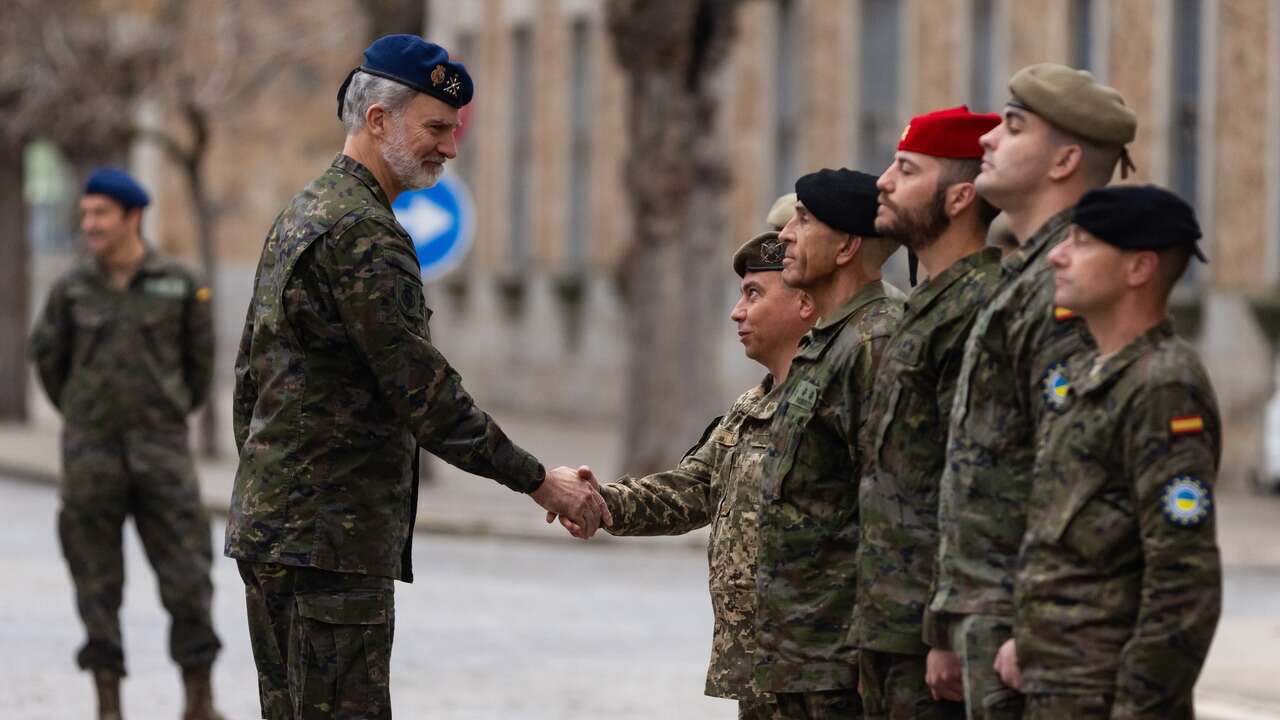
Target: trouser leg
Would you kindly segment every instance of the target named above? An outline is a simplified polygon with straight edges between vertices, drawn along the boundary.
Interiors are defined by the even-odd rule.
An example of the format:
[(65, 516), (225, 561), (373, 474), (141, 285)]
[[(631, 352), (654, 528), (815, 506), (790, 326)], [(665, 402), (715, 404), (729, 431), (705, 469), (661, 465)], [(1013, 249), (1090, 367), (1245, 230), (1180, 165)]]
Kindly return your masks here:
[(994, 668), (994, 660), (999, 649), (1012, 635), (1012, 625), (1009, 619), (996, 616), (972, 615), (963, 618), (954, 628), (953, 646), (963, 662), (964, 685), (968, 720), (1021, 720), (1024, 709), (1024, 696), (1016, 690), (1005, 685)]

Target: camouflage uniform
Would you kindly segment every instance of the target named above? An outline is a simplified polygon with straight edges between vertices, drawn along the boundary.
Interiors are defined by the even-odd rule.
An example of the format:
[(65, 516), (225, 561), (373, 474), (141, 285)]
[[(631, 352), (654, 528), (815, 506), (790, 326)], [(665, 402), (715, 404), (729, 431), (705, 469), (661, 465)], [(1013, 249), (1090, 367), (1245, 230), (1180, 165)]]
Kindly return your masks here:
[(714, 616), (713, 641), (705, 692), (710, 696), (738, 699), (745, 712), (769, 718), (774, 698), (758, 689), (753, 676), (753, 664), (758, 652), (756, 637), (756, 594), (757, 536), (761, 462), (769, 445), (769, 430), (781, 390), (767, 380), (743, 394), (723, 417), (713, 423), (698, 445), (687, 454), (676, 469), (640, 478), (626, 478), (601, 488), (614, 522), (607, 530), (613, 535), (676, 535), (711, 524), (708, 548), (709, 580)]
[(188, 444), (187, 414), (205, 401), (210, 386), (214, 351), (209, 295), (181, 266), (148, 250), (127, 288), (117, 291), (94, 260), (86, 257), (55, 283), (30, 343), (43, 387), (64, 418), (62, 506), (58, 517), (59, 535), (75, 588), (77, 605), (89, 639), (77, 656), (81, 668), (125, 674), (125, 666), (119, 617), (124, 578), (122, 531), (126, 517), (131, 514), (159, 583), (162, 602), (171, 616), (170, 654), (183, 669), (210, 666), (221, 647), (210, 618), (212, 543)]
[[(1193, 718), (1192, 691), (1212, 639), (1221, 608), (1221, 569), (1216, 537), (1212, 491), (1221, 453), (1221, 427), (1213, 389), (1193, 349), (1164, 321), (1097, 366), (1094, 353), (1075, 357), (1069, 367), (1070, 391), (1060, 415), (1051, 415), (1039, 456), (1017, 584), (1015, 633), (1024, 691), (1032, 697), (1061, 695), (1111, 698), (1110, 704), (1087, 716), (1172, 720)], [(1047, 706), (1063, 701), (1048, 697), (1030, 706), (1028, 718), (1051, 720), (1068, 717)]]
[[(541, 484), (545, 471), (536, 459), (513, 444), (462, 388), (460, 377), (431, 343), (419, 269), (412, 241), (393, 216), (388, 199), (369, 169), (340, 154), (328, 170), (291, 201), (269, 232), (260, 262), (236, 366), (234, 425), (240, 457), (226, 534), (225, 554), (245, 562), (411, 581), (412, 528), (417, 504), (416, 456), (419, 445), (464, 470), (497, 480), (518, 492), (532, 492)], [(390, 623), (370, 594), (383, 592), (390, 608), (390, 591), (362, 587), (347, 591), (336, 585), (299, 605), (344, 606), (345, 612), (319, 612), (285, 632), (291, 617), (270, 610), (251, 616), (255, 648), (284, 632), (305, 634), (298, 642), (322, 642), (312, 631), (350, 633), (344, 626)], [(281, 655), (257, 655), (265, 712), (280, 705), (272, 696), (290, 695), (279, 683)], [(334, 671), (348, 680), (341, 690), (354, 698), (366, 694), (360, 684), (376, 684), (387, 669), (362, 664)], [(280, 587), (307, 586), (299, 577), (279, 583)], [(290, 672), (308, 674), (289, 654)], [(256, 603), (253, 585), (245, 586), (251, 611)], [(364, 716), (389, 718), (389, 711)]]
[[(939, 493), (940, 543), (934, 593), (925, 620), (924, 638), (931, 646), (953, 649), (964, 658), (966, 697), (970, 717), (1021, 717), (1021, 696), (1001, 683), (984, 652), (1007, 639), (1013, 608), (1013, 586), (1017, 555), (1025, 525), (1025, 506), (1030, 489), (1039, 423), (1060, 399), (1063, 362), (1092, 344), (1079, 320), (1053, 306), (1054, 282), (1047, 254), (1066, 236), (1071, 214), (1070, 208), (1052, 217), (1021, 247), (1002, 260), (1002, 283), (991, 302), (979, 312), (966, 344), (950, 417), (945, 467)], [(975, 630), (977, 634), (952, 638), (962, 630)], [(961, 616), (973, 616), (961, 626)]]
[(989, 247), (960, 260), (914, 290), (906, 304), (903, 320), (890, 340), (875, 385), (864, 442), (868, 452), (859, 495), (861, 534), (857, 552), (859, 594), (849, 641), (859, 648), (863, 698), (868, 717), (919, 718), (963, 716), (963, 706), (934, 700), (924, 680), (927, 647), (921, 638), (922, 622), (937, 554), (938, 487), (945, 459), (945, 427), (963, 354), (963, 343), (979, 309), (987, 304), (999, 280), (1000, 251)]
[[(834, 717), (858, 717), (856, 650), (846, 642), (854, 608), (858, 530), (857, 483), (863, 463), (857, 439), (868, 409), (872, 382), (889, 336), (901, 316), (901, 299), (887, 295), (887, 286), (878, 280), (863, 288), (806, 334), (794, 359), (771, 430), (772, 443), (763, 467), (760, 523), (759, 608), (758, 625), (761, 654), (756, 664), (756, 678), (762, 689), (778, 693), (814, 695), (813, 703), (826, 692), (838, 706), (827, 713)], [(779, 703), (795, 704), (800, 700), (779, 695)]]

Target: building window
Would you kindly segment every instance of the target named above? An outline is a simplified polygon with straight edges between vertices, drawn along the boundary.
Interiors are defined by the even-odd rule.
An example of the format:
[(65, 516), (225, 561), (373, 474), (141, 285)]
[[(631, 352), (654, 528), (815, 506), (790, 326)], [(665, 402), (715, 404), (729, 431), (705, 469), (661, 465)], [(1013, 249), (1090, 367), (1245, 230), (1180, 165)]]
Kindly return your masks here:
[(792, 191), (799, 172), (796, 148), (799, 128), (800, 92), (801, 81), (796, 71), (800, 49), (797, 40), (797, 13), (795, 0), (778, 0), (778, 22), (775, 37), (775, 62), (776, 76), (774, 100), (775, 125), (774, 132), (774, 148), (775, 164), (773, 198)]
[(869, 172), (877, 173), (892, 161), (901, 130), (898, 108), (899, 103), (900, 9), (898, 0), (864, 0), (861, 7), (861, 33), (859, 52), (860, 82), (859, 95), (860, 109), (856, 142), (859, 167)]
[(1172, 106), (1170, 116), (1170, 187), (1193, 205), (1197, 205), (1199, 164), (1199, 116), (1201, 77), (1201, 44), (1200, 40), (1201, 0), (1175, 0), (1173, 12), (1173, 44), (1174, 52), (1172, 66)]
[(1094, 0), (1072, 0), (1070, 8), (1071, 38), (1071, 64), (1075, 67), (1088, 70), (1092, 70), (1093, 43), (1092, 26), (1094, 18)]
[(36, 141), (24, 147), (24, 194), (29, 210), (27, 229), (31, 248), (37, 253), (58, 253), (75, 251), (77, 236), (76, 234), (77, 202), (74, 174), (57, 147), (50, 142)]
[(533, 54), (531, 30), (526, 26), (517, 26), (512, 33), (511, 165), (510, 204), (510, 249), (508, 261), (512, 268), (524, 268), (530, 259), (532, 220), (531, 190), (533, 181), (532, 152), (532, 120)]
[(594, 97), (592, 90), (593, 75), (590, 26), (587, 20), (580, 18), (572, 26), (572, 49), (573, 54), (572, 77), (570, 169), (568, 259), (570, 270), (580, 271), (586, 266), (590, 228), (590, 211), (592, 204), (591, 182), (592, 134), (591, 120)]
[[(452, 54), (452, 59), (460, 61), (466, 66), (470, 75), (477, 78), (480, 74), (479, 70), (478, 57), (476, 53), (476, 39), (473, 31), (464, 31), (459, 34), (456, 46), (456, 52)], [(467, 135), (464, 131), (463, 141), (459, 143), (458, 152), (458, 157), (454, 164), (459, 175), (468, 182), (474, 182), (474, 175), (476, 164), (474, 147), (463, 148), (461, 143), (466, 141)], [(468, 133), (473, 128), (467, 128)]]
[(995, 102), (992, 96), (995, 40), (993, 32), (994, 26), (994, 0), (973, 0), (972, 6), (970, 59), (969, 68), (969, 104), (972, 109), (979, 112), (987, 112), (995, 110)]

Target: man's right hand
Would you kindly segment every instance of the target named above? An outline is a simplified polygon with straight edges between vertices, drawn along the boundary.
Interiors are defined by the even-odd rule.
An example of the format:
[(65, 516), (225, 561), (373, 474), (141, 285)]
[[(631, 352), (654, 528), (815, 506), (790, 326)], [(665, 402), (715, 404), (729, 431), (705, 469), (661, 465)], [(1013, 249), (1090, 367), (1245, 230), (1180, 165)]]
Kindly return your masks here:
[(548, 511), (549, 519), (552, 514), (561, 516), (577, 526), (585, 539), (591, 537), (602, 523), (607, 526), (612, 525), (612, 517), (604, 500), (599, 493), (592, 473), (586, 466), (577, 470), (562, 466), (548, 472), (541, 486), (530, 495), (534, 501)]
[(956, 653), (935, 648), (928, 652), (926, 660), (926, 684), (930, 687), (934, 700), (964, 701), (962, 661)]

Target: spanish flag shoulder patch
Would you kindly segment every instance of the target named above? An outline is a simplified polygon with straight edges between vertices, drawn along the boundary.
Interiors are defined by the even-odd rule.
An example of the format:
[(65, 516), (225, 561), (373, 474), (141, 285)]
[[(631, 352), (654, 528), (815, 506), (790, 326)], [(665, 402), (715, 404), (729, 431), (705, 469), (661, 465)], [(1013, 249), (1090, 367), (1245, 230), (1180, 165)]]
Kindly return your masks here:
[(1053, 307), (1053, 316), (1056, 321), (1060, 322), (1068, 320), (1076, 317), (1076, 313), (1068, 308), (1058, 306)]
[(1202, 433), (1204, 430), (1204, 421), (1202, 416), (1198, 415), (1183, 416), (1175, 417), (1170, 420), (1170, 430), (1173, 436), (1177, 437)]

